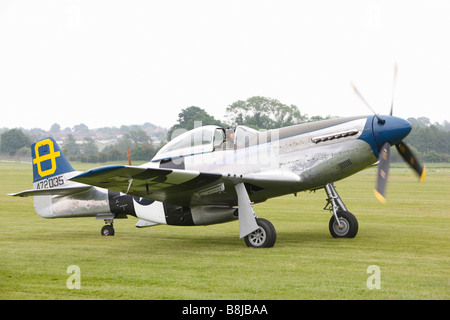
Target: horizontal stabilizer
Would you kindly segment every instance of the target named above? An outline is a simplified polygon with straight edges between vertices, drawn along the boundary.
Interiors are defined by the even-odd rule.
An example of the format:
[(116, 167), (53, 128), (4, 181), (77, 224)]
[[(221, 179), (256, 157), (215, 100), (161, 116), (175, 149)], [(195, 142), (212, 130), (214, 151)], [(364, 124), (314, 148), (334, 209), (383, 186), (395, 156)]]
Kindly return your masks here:
[(50, 195), (67, 196), (80, 193), (85, 192), (91, 189), (93, 187), (91, 186), (80, 186), (76, 187), (56, 188), (46, 189), (42, 189), (28, 190), (17, 193), (12, 194), (8, 194), (8, 195), (18, 197), (39, 196)]

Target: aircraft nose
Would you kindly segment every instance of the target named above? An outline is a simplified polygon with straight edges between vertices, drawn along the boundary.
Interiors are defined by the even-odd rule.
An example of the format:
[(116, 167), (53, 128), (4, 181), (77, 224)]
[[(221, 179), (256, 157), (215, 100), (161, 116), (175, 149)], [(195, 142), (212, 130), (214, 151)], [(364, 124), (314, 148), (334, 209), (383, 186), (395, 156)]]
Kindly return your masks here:
[(373, 131), (376, 142), (381, 147), (385, 142), (389, 142), (391, 145), (395, 145), (401, 141), (411, 132), (412, 126), (410, 122), (401, 118), (392, 116), (380, 116), (385, 122), (380, 124), (375, 116), (373, 122)]

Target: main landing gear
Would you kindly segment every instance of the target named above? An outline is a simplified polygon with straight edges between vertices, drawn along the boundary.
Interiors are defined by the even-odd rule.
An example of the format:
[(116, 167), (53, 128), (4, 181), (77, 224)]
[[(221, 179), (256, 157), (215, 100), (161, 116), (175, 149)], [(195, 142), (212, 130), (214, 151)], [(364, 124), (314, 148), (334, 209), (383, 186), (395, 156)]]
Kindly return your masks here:
[(256, 218), (256, 221), (259, 227), (260, 228), (244, 237), (245, 242), (248, 247), (263, 248), (273, 247), (275, 243), (276, 239), (276, 231), (272, 223), (266, 219), (260, 218)]
[[(245, 242), (248, 247), (261, 248), (273, 247), (276, 241), (276, 231), (272, 223), (265, 219), (257, 218), (244, 187), (242, 183), (234, 186), (238, 195), (239, 207), (239, 219), (241, 234), (241, 238), (244, 238)], [(353, 238), (357, 235), (358, 229), (358, 222), (356, 218), (346, 207), (335, 188), (333, 183), (329, 183), (324, 187), (327, 194), (327, 203), (324, 209), (329, 211), (333, 214), (329, 222), (329, 231), (334, 238)]]
[(257, 218), (256, 213), (254, 211), (244, 184), (241, 182), (234, 185), (238, 199), (238, 209), (240, 238), (244, 238), (245, 243), (248, 247), (263, 248), (273, 247), (276, 241), (276, 231), (272, 223), (265, 219)]
[(101, 235), (104, 236), (114, 236), (115, 232), (113, 225), (113, 219), (104, 219), (106, 225), (102, 227), (101, 231)]
[(323, 210), (328, 210), (333, 212), (333, 216), (331, 218), (329, 222), (329, 230), (331, 234), (334, 238), (354, 238), (358, 231), (358, 222), (356, 218), (352, 213), (348, 211), (345, 205), (336, 190), (333, 183), (330, 183), (325, 186), (325, 190), (328, 196), (326, 205)]

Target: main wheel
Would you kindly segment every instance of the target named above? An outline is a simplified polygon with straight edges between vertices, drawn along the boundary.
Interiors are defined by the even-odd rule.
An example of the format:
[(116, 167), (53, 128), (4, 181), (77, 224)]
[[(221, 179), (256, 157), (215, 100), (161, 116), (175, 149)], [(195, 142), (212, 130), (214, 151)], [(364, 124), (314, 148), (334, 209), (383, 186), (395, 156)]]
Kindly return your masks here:
[(251, 233), (244, 238), (245, 242), (248, 247), (260, 248), (264, 248), (273, 247), (275, 243), (276, 239), (276, 231), (273, 225), (270, 221), (261, 218), (257, 218), (256, 221), (260, 228)]
[(104, 236), (114, 236), (115, 232), (113, 226), (109, 225), (106, 225), (102, 227), (101, 231), (101, 235)]
[(331, 234), (334, 238), (354, 238), (358, 231), (358, 222), (355, 216), (351, 213), (347, 211), (338, 211), (337, 213), (339, 220), (341, 226), (340, 227), (336, 220), (334, 214), (331, 218), (329, 222), (329, 230)]

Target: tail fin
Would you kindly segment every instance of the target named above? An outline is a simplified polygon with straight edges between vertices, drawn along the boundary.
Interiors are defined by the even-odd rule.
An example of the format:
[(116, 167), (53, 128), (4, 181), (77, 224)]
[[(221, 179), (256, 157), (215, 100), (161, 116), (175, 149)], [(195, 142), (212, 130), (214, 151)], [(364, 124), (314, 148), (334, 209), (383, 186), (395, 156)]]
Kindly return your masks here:
[[(80, 173), (73, 169), (69, 162), (54, 139), (50, 137), (34, 143), (31, 147), (33, 174), (33, 189), (9, 194), (11, 196), (18, 196), (22, 197), (33, 196), (67, 196), (87, 191), (93, 187), (91, 186), (70, 181), (69, 178)], [(38, 209), (35, 204), (36, 210)]]
[(69, 172), (75, 171), (61, 150), (59, 146), (53, 138), (49, 137), (32, 144), (31, 149), (33, 172), (33, 182), (38, 182), (38, 181)]

